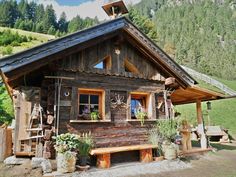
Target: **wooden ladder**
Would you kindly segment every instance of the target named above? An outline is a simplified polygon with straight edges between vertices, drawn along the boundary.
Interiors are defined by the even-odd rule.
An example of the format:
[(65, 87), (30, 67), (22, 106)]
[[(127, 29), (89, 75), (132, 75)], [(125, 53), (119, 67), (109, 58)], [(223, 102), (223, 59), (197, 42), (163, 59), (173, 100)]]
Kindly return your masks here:
[(35, 103), (31, 114), (30, 116), (28, 128), (27, 126), (26, 130), (28, 133), (28, 138), (23, 140), (21, 140), (21, 151), (26, 152), (28, 152), (28, 155), (31, 156), (41, 157), (42, 156), (43, 146), (40, 140), (43, 136), (43, 123), (42, 110), (43, 110), (39, 103)]

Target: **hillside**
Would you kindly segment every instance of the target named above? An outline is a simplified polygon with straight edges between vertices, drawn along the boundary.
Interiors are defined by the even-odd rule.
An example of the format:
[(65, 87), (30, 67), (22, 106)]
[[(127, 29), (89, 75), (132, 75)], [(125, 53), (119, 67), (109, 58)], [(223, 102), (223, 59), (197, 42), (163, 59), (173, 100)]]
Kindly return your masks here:
[[(169, 0), (165, 1), (161, 0), (151, 0), (147, 1), (143, 0), (133, 8), (137, 11), (136, 12), (130, 11), (137, 17), (139, 14), (139, 18), (132, 17), (131, 20), (140, 27), (144, 26), (154, 26), (153, 31), (155, 34), (154, 39), (157, 43), (162, 48), (181, 65), (187, 66), (201, 72), (209, 75), (230, 80), (236, 79), (236, 15), (235, 4), (233, 0), (218, 1), (206, 0), (189, 0), (177, 1)], [(144, 17), (150, 19), (152, 23), (148, 22), (148, 25), (146, 25), (147, 19), (145, 22), (141, 22)]]
[[(16, 29), (4, 27), (0, 27), (0, 32), (2, 36), (0, 36), (0, 58), (4, 56), (4, 55), (8, 55), (33, 47), (53, 39), (55, 39), (55, 36), (32, 32)], [(17, 42), (18, 41), (14, 38), (17, 38), (24, 39)], [(8, 41), (12, 39), (12, 43), (11, 41)]]
[[(181, 1), (169, 0), (142, 0), (141, 2), (133, 7), (130, 7), (130, 12), (129, 17), (136, 25), (170, 55), (178, 63), (191, 68), (202, 73), (212, 76), (232, 89), (236, 90), (236, 7), (233, 0), (218, 1), (206, 0), (185, 0)], [(230, 132), (236, 135), (236, 110), (236, 98), (230, 99), (214, 101), (212, 103), (212, 111), (209, 112), (211, 121), (211, 124), (221, 125), (230, 129)], [(190, 120), (192, 123), (196, 124), (196, 105), (194, 104), (176, 106), (177, 111), (181, 112), (183, 117)], [(200, 86), (213, 90), (218, 91), (220, 90), (207, 84), (199, 80)], [(206, 121), (206, 105), (204, 102), (203, 105), (204, 118)]]

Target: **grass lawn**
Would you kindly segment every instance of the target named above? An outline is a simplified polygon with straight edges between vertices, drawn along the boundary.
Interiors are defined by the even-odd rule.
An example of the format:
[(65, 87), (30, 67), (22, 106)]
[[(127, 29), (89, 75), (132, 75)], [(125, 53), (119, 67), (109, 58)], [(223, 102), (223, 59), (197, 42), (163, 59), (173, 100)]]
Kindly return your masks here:
[(10, 30), (15, 33), (18, 32), (18, 34), (23, 35), (29, 36), (37, 38), (37, 40), (44, 42), (48, 41), (49, 40), (55, 39), (55, 36), (51, 35), (38, 33), (34, 32), (25, 31), (23, 30), (10, 28), (4, 27), (0, 27), (0, 31), (9, 30)]

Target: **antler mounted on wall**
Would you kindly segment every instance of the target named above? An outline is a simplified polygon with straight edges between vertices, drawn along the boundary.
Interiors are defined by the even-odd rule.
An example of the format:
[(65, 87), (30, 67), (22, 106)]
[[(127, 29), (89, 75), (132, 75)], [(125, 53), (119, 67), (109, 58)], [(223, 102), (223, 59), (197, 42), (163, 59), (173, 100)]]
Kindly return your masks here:
[(125, 101), (124, 96), (120, 96), (120, 94), (116, 94), (114, 98), (111, 99), (111, 108), (116, 109), (127, 108), (127, 105), (124, 101), (124, 99)]

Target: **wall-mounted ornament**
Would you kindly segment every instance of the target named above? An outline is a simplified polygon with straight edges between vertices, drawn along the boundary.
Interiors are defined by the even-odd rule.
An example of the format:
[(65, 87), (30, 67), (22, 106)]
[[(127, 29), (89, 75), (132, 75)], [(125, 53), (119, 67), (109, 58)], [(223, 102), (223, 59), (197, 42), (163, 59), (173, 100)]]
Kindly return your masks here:
[(126, 108), (127, 109), (128, 108), (126, 102), (125, 104), (124, 99), (125, 101), (124, 96), (120, 96), (120, 94), (116, 94), (114, 98), (111, 99), (111, 108), (113, 109), (117, 109)]
[(65, 98), (66, 97), (70, 96), (70, 91), (65, 91), (64, 94)]

